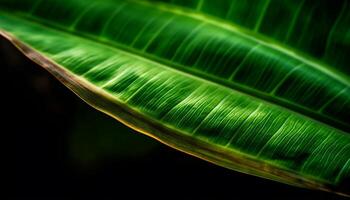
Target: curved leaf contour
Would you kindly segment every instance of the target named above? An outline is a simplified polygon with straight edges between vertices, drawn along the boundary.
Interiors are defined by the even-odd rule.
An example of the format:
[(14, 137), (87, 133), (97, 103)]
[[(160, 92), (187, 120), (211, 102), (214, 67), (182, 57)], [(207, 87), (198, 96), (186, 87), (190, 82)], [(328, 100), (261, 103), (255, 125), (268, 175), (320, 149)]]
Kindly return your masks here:
[[(44, 67), (84, 100), (96, 108), (114, 117), (133, 128), (175, 148), (227, 168), (297, 186), (336, 192), (340, 194), (349, 194), (350, 164), (350, 147), (349, 122), (350, 100), (349, 55), (349, 31), (350, 15), (348, 4), (340, 5), (336, 13), (321, 17), (314, 23), (319, 9), (327, 9), (325, 1), (318, 1), (311, 7), (303, 1), (290, 0), (283, 3), (279, 0), (259, 1), (222, 1), (233, 5), (227, 6), (207, 0), (190, 1), (176, 0), (171, 3), (154, 1), (102, 0), (0, 0), (0, 32), (18, 47), (24, 54)], [(284, 9), (296, 14), (287, 19), (273, 17), (271, 9)]]

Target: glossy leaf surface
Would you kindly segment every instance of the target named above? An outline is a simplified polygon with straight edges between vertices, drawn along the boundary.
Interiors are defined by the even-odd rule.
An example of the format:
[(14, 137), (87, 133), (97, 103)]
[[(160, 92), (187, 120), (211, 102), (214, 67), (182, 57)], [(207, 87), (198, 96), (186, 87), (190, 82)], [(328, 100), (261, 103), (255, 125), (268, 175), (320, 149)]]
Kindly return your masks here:
[[(77, 0), (0, 0), (0, 28), (3, 34), (28, 56), (48, 70), (83, 99), (96, 108), (118, 119), (133, 128), (180, 150), (228, 168), (298, 186), (345, 192), (349, 188), (344, 188), (350, 177), (350, 147), (349, 122), (350, 100), (349, 59), (349, 11), (349, 4), (340, 4), (328, 18), (318, 18), (318, 23), (314, 26), (315, 14), (305, 10), (318, 8), (327, 9), (325, 1), (320, 1), (311, 8), (303, 1), (286, 1), (282, 4), (279, 0), (263, 1), (248, 7), (243, 1), (225, 1), (218, 3), (211, 1), (178, 1), (157, 3), (159, 1)], [(276, 19), (271, 9), (280, 10), (289, 9), (293, 23), (286, 19)], [(311, 32), (309, 24), (313, 24), (315, 32)], [(244, 13), (250, 13), (248, 18)]]

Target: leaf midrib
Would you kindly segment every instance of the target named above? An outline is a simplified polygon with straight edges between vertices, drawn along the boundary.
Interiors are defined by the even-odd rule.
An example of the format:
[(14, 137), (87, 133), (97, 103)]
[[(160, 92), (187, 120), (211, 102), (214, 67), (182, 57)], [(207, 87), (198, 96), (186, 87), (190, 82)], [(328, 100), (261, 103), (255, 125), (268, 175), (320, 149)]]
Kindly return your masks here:
[[(231, 91), (233, 90), (242, 94), (250, 97), (269, 105), (274, 105), (291, 113), (302, 116), (310, 120), (315, 121), (331, 128), (336, 129), (341, 132), (350, 130), (347, 124), (329, 117), (321, 113), (317, 113), (312, 110), (276, 96), (270, 95), (241, 84), (233, 82), (227, 82), (216, 77), (191, 68), (187, 68), (181, 65), (179, 65), (145, 52), (142, 53), (127, 46), (96, 36), (75, 30), (74, 32), (67, 30), (66, 27), (32, 16), (25, 15), (22, 13), (16, 13), (17, 15), (2, 11), (1, 13), (5, 13), (9, 16), (24, 22), (48, 29), (55, 32), (77, 38), (80, 40), (85, 40), (95, 45), (100, 45), (106, 48), (113, 50), (149, 63), (152, 63), (163, 68), (182, 74), (185, 76), (193, 78), (206, 83), (222, 87)], [(336, 127), (331, 125), (336, 125), (341, 127)], [(343, 134), (348, 135), (344, 132)]]

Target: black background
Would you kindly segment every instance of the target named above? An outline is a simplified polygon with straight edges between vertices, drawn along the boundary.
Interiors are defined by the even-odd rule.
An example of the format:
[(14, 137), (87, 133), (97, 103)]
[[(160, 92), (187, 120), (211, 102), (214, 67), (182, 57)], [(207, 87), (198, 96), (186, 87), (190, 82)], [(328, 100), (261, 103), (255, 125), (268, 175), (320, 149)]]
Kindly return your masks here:
[(254, 198), (267, 199), (275, 198), (284, 199), (344, 199), (336, 195), (324, 192), (298, 188), (267, 180), (243, 174), (220, 167), (172, 149), (155, 141), (143, 135), (136, 133), (113, 119), (95, 110), (86, 104), (43, 69), (25, 57), (7, 41), (0, 39), (0, 55), (2, 71), (3, 104), (2, 113), (5, 119), (2, 133), (8, 135), (12, 138), (11, 147), (4, 153), (10, 158), (7, 162), (14, 171), (14, 175), (10, 177), (13, 188), (9, 199), (27, 199), (32, 196), (38, 199), (66, 199), (71, 196), (80, 199), (86, 198), (109, 199), (126, 199), (126, 197), (159, 198), (167, 199), (171, 197), (197, 199), (250, 199)]

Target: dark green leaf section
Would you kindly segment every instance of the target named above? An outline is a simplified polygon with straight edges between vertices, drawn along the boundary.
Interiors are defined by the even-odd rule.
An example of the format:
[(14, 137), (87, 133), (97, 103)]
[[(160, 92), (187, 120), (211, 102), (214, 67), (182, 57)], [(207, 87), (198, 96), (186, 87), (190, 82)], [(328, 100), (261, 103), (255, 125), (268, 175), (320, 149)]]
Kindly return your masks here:
[[(95, 101), (94, 95), (102, 93), (102, 99), (130, 111), (143, 120), (136, 121), (130, 118), (124, 119), (125, 123), (179, 149), (203, 158), (220, 165), (248, 173), (296, 185), (330, 190), (329, 185), (336, 187), (350, 178), (350, 137), (347, 132), (349, 125), (350, 95), (349, 78), (326, 64), (320, 63), (301, 54), (297, 54), (272, 41), (263, 39), (253, 31), (249, 32), (233, 25), (198, 13), (167, 6), (151, 5), (134, 1), (84, 0), (24, 0), (18, 1), (0, 0), (0, 29), (8, 32), (35, 51), (22, 49), (31, 58), (37, 61), (50, 70), (58, 70), (54, 74), (88, 102)], [(120, 117), (124, 114), (101, 103), (99, 109), (116, 117)], [(89, 85), (90, 90), (79, 90), (80, 85)], [(264, 29), (264, 19), (260, 24), (257, 32)], [(194, 7), (191, 1), (181, 1), (190, 7)], [(37, 59), (37, 52), (46, 58)], [(199, 10), (206, 7), (204, 0)], [(145, 128), (147, 124), (152, 124), (152, 128)], [(48, 65), (52, 61), (57, 65)]]
[(238, 0), (222, 0), (218, 1), (206, 0), (139, 0), (137, 1), (159, 2), (176, 5), (225, 20), (266, 36), (269, 38), (294, 48), (295, 50), (299, 50), (327, 63), (337, 69), (349, 75), (350, 73), (349, 63), (350, 59), (350, 1), (346, 0), (342, 1), (316, 0), (296, 0), (292, 1), (270, 0), (248, 0), (244, 1)]

